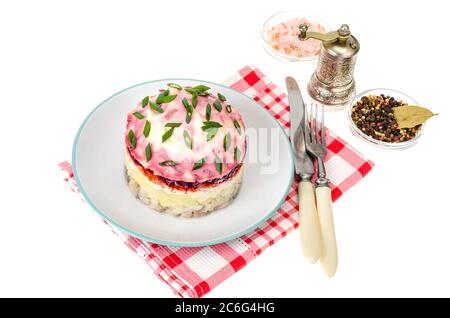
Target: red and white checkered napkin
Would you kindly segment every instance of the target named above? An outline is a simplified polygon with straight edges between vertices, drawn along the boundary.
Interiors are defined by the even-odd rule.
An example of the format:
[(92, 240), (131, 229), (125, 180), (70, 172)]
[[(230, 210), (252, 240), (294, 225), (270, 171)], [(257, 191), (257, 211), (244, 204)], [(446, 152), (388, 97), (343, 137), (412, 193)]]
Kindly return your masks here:
[[(250, 233), (237, 239), (213, 246), (195, 248), (191, 247), (172, 247), (159, 245), (143, 241), (120, 231), (112, 227), (113, 232), (119, 236), (131, 250), (135, 252), (147, 262), (159, 278), (170, 286), (175, 293), (183, 297), (202, 297), (226, 279), (255, 259), (260, 253), (298, 227), (297, 194), (297, 185), (295, 181), (291, 190), (282, 206), (271, 219)], [(332, 186), (332, 200), (336, 200), (346, 191), (365, 176), (373, 168), (373, 163), (363, 157), (343, 140), (329, 131), (326, 138), (328, 150), (328, 155), (325, 161), (326, 167)], [(277, 87), (262, 73), (258, 69), (247, 66), (242, 69), (225, 83), (231, 87), (250, 96), (273, 114), (287, 132), (289, 127), (289, 108), (286, 94)], [(74, 192), (79, 193), (77, 186), (74, 180), (71, 166), (68, 162), (64, 162), (59, 165), (65, 174), (64, 180)]]

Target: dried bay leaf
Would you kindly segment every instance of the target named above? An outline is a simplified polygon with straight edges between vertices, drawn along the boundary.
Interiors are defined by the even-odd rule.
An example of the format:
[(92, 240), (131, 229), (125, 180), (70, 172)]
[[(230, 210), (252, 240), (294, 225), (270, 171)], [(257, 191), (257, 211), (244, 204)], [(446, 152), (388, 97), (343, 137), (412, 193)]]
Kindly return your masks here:
[(438, 114), (435, 114), (429, 110), (423, 107), (417, 106), (412, 106), (406, 105), (408, 106), (401, 106), (393, 108), (394, 115), (398, 124), (398, 129), (407, 128), (412, 128), (418, 125), (423, 124), (426, 120)]

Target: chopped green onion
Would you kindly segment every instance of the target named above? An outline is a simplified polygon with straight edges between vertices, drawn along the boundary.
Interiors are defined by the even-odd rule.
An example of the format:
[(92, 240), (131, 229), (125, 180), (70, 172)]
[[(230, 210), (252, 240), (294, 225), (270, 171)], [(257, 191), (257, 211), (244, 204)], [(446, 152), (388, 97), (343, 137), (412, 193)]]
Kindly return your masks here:
[(173, 127), (171, 128), (164, 133), (162, 137), (162, 143), (163, 143), (169, 139), (173, 134), (175, 128)]
[(178, 164), (174, 161), (172, 160), (165, 160), (167, 161), (160, 162), (159, 165), (162, 166), (174, 166)]
[(143, 132), (144, 136), (147, 137), (148, 137), (151, 130), (151, 123), (147, 120), (144, 127)]
[(157, 104), (150, 101), (149, 104), (151, 109), (157, 112), (162, 113), (165, 111)]
[(221, 112), (222, 108), (222, 105), (220, 101), (219, 100), (215, 100), (213, 104), (217, 111), (220, 112)]
[(191, 94), (192, 96), (192, 107), (195, 109), (198, 103), (198, 91), (197, 91), (193, 88), (185, 88), (185, 91)]
[(233, 121), (234, 126), (238, 132), (239, 134), (240, 136), (242, 131), (241, 128), (241, 127), (238, 121), (236, 120)]
[(170, 92), (171, 91), (167, 89), (167, 90), (162, 91), (158, 96), (158, 97), (162, 96), (160, 97), (168, 96)]
[(195, 162), (193, 166), (192, 171), (199, 169), (204, 165), (205, 161), (205, 159), (203, 158), (199, 160), (200, 161)]
[(227, 105), (226, 107), (226, 111), (229, 113), (233, 112), (232, 111), (231, 105)]
[(226, 101), (226, 97), (223, 95), (219, 93), (217, 93), (218, 98), (222, 101), (225, 102)]
[(185, 87), (185, 91), (191, 94), (197, 93), (197, 91), (193, 88), (187, 87), (186, 89)]
[(193, 108), (189, 103), (187, 99), (185, 98), (183, 98), (182, 101), (182, 103), (186, 111), (186, 123), (189, 124), (192, 118)]
[(149, 101), (149, 96), (145, 96), (147, 97), (143, 98), (141, 104), (142, 102), (142, 108), (146, 107), (148, 105)]
[(192, 114), (191, 113), (187, 113), (186, 116), (186, 118), (185, 119), (187, 124), (189, 124), (192, 118)]
[(130, 128), (128, 135), (128, 139), (132, 148), (135, 149), (136, 147), (137, 141), (133, 130), (131, 129)]
[(198, 103), (198, 94), (196, 93), (194, 94), (192, 94), (192, 107), (195, 109)]
[(139, 112), (134, 112), (133, 114), (136, 118), (140, 119), (144, 119), (145, 117), (144, 115)]
[(206, 107), (206, 119), (209, 123), (211, 116), (211, 105), (208, 103)]
[(165, 96), (161, 98), (159, 102), (157, 101), (159, 103), (169, 103), (173, 101), (175, 98), (176, 100), (177, 95), (168, 95), (170, 96)]
[(152, 154), (151, 147), (150, 143), (148, 143), (145, 149), (146, 157), (147, 162), (151, 160)]
[(175, 83), (168, 83), (167, 86), (178, 90), (182, 90), (182, 86), (179, 85)]
[(186, 112), (192, 113), (193, 111), (193, 107), (189, 104), (188, 100), (185, 97), (182, 99), (182, 103), (184, 107), (186, 110)]
[(215, 156), (215, 164), (216, 170), (220, 173), (218, 174), (222, 174), (222, 163), (220, 158), (216, 155)]
[(192, 88), (188, 87), (189, 88), (185, 88), (185, 92), (186, 91), (192, 94), (196, 93), (197, 95), (202, 96), (209, 96), (210, 94), (211, 93), (207, 92), (210, 88), (204, 85), (198, 85)]
[(228, 131), (224, 137), (223, 143), (223, 147), (225, 152), (229, 149), (231, 142), (231, 136), (229, 132)]
[(156, 103), (159, 104), (164, 103), (168, 103), (174, 100), (177, 96), (178, 95), (167, 95), (171, 92), (168, 90), (166, 90), (164, 91), (158, 95), (157, 100), (156, 98)]
[(202, 129), (204, 131), (210, 128), (219, 128), (223, 126), (219, 123), (214, 121), (207, 121), (203, 122), (204, 126), (203, 124)]
[(211, 88), (204, 85), (198, 85), (193, 88), (199, 93), (200, 92), (205, 92), (209, 90)]
[(209, 128), (206, 130), (207, 134), (207, 140), (208, 142), (213, 139), (216, 135), (218, 131), (218, 128)]
[(166, 127), (175, 128), (181, 126), (181, 123), (169, 122), (170, 123), (166, 123), (165, 126)]
[(189, 149), (192, 149), (193, 147), (192, 139), (188, 131), (186, 129), (183, 133), (184, 140), (186, 145)]
[(238, 162), (240, 161), (241, 153), (241, 152), (238, 147), (235, 147), (234, 152), (234, 159), (237, 163)]

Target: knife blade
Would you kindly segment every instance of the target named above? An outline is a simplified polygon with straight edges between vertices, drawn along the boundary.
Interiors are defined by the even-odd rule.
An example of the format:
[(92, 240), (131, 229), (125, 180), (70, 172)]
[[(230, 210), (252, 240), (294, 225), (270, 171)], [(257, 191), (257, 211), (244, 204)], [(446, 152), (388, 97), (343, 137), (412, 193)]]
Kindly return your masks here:
[(320, 258), (321, 252), (321, 238), (319, 222), (315, 201), (314, 187), (311, 182), (311, 178), (314, 172), (313, 162), (307, 153), (305, 141), (305, 107), (300, 90), (295, 80), (291, 77), (287, 77), (286, 82), (288, 93), (288, 97), (290, 105), (291, 129), (290, 133), (292, 146), (294, 151), (294, 159), (296, 174), (299, 179), (298, 187), (299, 209), (299, 222), (300, 236), (303, 253), (306, 258), (309, 262), (314, 263)]
[(310, 179), (314, 173), (314, 168), (313, 163), (306, 150), (305, 139), (305, 134), (304, 136), (305, 129), (304, 125), (305, 121), (305, 107), (299, 86), (294, 78), (290, 77), (286, 77), (286, 82), (288, 93), (288, 98), (290, 106), (290, 119), (291, 123), (290, 130), (290, 137), (294, 152), (294, 159), (296, 174), (302, 179)]

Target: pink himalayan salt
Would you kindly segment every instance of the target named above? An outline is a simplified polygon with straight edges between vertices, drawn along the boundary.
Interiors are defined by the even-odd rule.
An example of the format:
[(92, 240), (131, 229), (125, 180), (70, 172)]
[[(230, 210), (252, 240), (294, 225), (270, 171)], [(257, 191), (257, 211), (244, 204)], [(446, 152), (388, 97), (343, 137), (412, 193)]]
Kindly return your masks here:
[(295, 18), (276, 25), (270, 28), (267, 33), (268, 42), (272, 48), (281, 53), (299, 58), (316, 56), (319, 54), (321, 42), (314, 39), (309, 39), (306, 41), (302, 41), (298, 38), (299, 32), (299, 25), (304, 24), (308, 25), (308, 31), (312, 31), (324, 33), (326, 29), (318, 23), (309, 21), (305, 18)]

